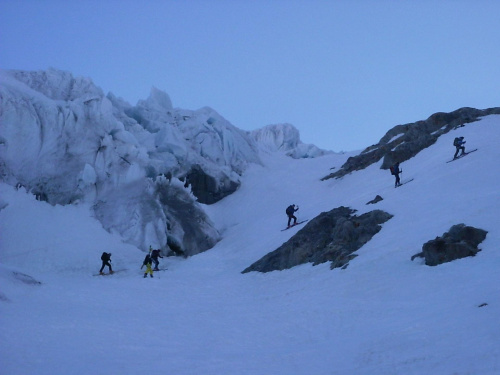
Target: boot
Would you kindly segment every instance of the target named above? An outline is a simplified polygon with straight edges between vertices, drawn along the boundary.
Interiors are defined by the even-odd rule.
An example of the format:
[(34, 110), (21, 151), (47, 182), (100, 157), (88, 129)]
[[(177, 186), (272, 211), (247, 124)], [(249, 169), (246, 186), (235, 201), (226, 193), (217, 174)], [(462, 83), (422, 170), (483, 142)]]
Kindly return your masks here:
[(143, 277), (146, 278), (147, 276), (147, 272), (146, 274), (145, 272)]
[(153, 278), (153, 274), (150, 274), (150, 277)]

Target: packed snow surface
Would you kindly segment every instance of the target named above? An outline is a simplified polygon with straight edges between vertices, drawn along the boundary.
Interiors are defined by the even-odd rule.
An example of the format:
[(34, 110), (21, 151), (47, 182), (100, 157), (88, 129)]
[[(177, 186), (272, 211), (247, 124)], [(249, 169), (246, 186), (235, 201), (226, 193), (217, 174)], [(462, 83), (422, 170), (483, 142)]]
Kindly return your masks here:
[[(145, 253), (121, 241), (119, 235), (105, 232), (84, 204), (73, 206), (51, 206), (5, 184), (0, 185), (0, 374), (63, 374), (239, 374), (477, 374), (500, 374), (500, 236), (499, 161), (500, 116), (490, 116), (440, 137), (437, 143), (401, 165), (403, 182), (414, 177), (414, 181), (395, 190), (393, 177), (378, 164), (341, 178), (320, 181), (334, 166), (337, 170), (350, 155), (329, 154), (319, 158), (294, 160), (281, 154), (262, 155), (263, 165), (253, 164), (243, 175), (240, 190), (214, 205), (204, 207), (224, 237), (212, 250), (189, 258), (163, 258), (161, 264), (167, 271), (156, 272), (153, 279), (144, 279), (140, 268)], [(305, 265), (281, 272), (240, 274), (242, 270), (292, 237), (301, 227), (281, 232), (286, 224), (285, 207), (293, 203), (299, 205), (298, 219), (309, 219), (341, 205), (357, 209), (359, 214), (377, 208), (395, 215), (370, 242), (360, 249), (346, 270), (330, 270), (329, 263), (317, 266)], [(440, 235), (459, 222), (489, 231), (478, 255), (433, 267), (426, 266), (420, 258), (410, 261), (411, 256), (421, 251), (422, 244)], [(445, 163), (454, 155), (453, 137), (464, 136), (468, 147), (480, 150), (452, 163)], [(97, 276), (102, 251), (112, 252), (113, 269), (122, 271), (110, 276)], [(378, 194), (384, 199), (376, 205), (365, 205)]]

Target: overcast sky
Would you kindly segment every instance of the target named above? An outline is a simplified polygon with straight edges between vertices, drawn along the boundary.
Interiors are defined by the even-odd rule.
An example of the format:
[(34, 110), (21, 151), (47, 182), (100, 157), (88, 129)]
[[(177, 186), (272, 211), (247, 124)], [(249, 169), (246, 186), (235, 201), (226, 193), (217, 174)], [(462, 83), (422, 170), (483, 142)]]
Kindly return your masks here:
[(500, 105), (500, 0), (414, 0), (347, 0), (343, 1), (303, 0), (185, 0), (181, 1), (121, 0), (74, 1), (46, 0), (0, 0), (0, 67), (4, 69), (43, 70), (51, 67), (71, 72), (75, 76), (89, 77), (106, 92), (111, 92), (133, 104), (148, 97), (152, 85), (168, 93), (175, 107), (194, 110), (209, 105), (240, 129), (251, 130), (270, 124), (289, 122), (299, 129), (302, 141), (336, 151), (361, 149), (376, 142), (393, 126), (425, 119), (435, 112), (448, 112), (466, 106), (482, 109)]

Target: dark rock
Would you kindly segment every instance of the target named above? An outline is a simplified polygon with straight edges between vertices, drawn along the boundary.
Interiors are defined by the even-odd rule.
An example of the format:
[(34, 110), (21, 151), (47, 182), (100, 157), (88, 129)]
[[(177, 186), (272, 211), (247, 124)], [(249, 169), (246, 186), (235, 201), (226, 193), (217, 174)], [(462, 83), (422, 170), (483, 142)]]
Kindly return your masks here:
[(254, 271), (265, 272), (288, 269), (301, 264), (310, 263), (315, 265), (330, 261), (332, 269), (338, 267), (345, 268), (356, 255), (352, 254), (370, 240), (381, 229), (381, 225), (393, 216), (383, 211), (375, 210), (358, 216), (354, 215), (355, 210), (345, 207), (339, 207), (328, 212), (324, 212), (312, 220), (302, 229), (285, 243), (244, 270), (243, 273)]
[(421, 257), (425, 258), (425, 265), (433, 266), (470, 256), (474, 256), (481, 250), (477, 247), (486, 237), (487, 231), (462, 224), (451, 226), (449, 232), (443, 234), (443, 236), (427, 242), (422, 246), (422, 252), (413, 256), (412, 260), (416, 257)]
[[(493, 114), (500, 114), (500, 107), (496, 107), (482, 110), (471, 108), (462, 108), (450, 113), (435, 113), (426, 120), (402, 125), (397, 125), (386, 133), (381, 139), (378, 144), (370, 146), (358, 155), (349, 158), (339, 170), (326, 176), (321, 180), (326, 180), (332, 178), (339, 178), (354, 171), (361, 170), (383, 159), (381, 169), (387, 169), (396, 162), (402, 163), (416, 155), (422, 150), (434, 144), (440, 136), (449, 132), (457, 127), (477, 121), (481, 117)], [(450, 147), (450, 153), (454, 151), (453, 147)]]
[(374, 204), (378, 203), (378, 202), (383, 200), (383, 198), (379, 195), (377, 195), (374, 199), (366, 203), (367, 205), (370, 204)]

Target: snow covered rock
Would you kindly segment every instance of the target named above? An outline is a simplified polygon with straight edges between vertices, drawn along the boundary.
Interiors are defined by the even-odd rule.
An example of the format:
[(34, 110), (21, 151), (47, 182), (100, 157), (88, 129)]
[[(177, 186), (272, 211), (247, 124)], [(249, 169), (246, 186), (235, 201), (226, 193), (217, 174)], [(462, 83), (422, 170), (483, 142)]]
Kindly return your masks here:
[(15, 290), (20, 291), (23, 286), (38, 286), (42, 284), (42, 283), (31, 276), (10, 267), (0, 264), (0, 277), (2, 288), (0, 291), (0, 302), (12, 302), (8, 295), (4, 293), (4, 288), (8, 287), (8, 290)]

